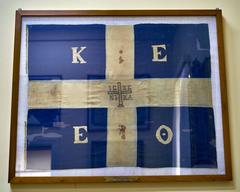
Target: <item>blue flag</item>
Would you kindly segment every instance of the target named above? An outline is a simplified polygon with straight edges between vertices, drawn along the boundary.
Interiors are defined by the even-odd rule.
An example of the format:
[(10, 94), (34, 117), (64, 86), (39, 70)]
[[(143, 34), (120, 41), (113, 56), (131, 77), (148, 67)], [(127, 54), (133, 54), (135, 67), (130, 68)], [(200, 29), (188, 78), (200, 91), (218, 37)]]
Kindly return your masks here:
[(27, 154), (29, 159), (32, 151), (50, 150), (51, 169), (71, 169), (113, 167), (139, 167), (152, 168), (175, 167), (200, 168), (217, 168), (215, 136), (214, 113), (212, 106), (211, 89), (211, 63), (208, 24), (138, 24), (131, 26), (83, 25), (28, 25), (28, 64), (29, 86), (29, 106), (27, 124)]

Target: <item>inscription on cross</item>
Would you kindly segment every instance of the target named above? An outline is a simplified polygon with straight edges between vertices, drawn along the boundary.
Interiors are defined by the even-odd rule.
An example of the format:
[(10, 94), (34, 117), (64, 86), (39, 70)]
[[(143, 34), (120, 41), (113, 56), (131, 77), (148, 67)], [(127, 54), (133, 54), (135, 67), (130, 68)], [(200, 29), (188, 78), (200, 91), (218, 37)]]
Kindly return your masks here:
[(131, 85), (122, 85), (121, 82), (117, 82), (117, 84), (113, 85), (109, 85), (109, 89), (108, 93), (110, 101), (111, 100), (118, 101), (118, 107), (124, 107), (123, 101), (124, 102), (126, 100), (132, 100), (132, 90)]

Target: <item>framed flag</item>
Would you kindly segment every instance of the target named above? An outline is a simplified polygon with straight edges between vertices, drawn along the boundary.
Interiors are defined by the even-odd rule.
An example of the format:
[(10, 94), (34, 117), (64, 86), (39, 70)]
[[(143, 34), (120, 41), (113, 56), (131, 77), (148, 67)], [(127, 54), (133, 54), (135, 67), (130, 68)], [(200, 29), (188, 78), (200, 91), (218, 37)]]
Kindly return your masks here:
[(223, 42), (222, 17), (221, 10), (185, 10), (85, 11), (43, 11), (17, 10), (16, 15), (12, 102), (11, 136), (9, 170), (9, 182), (14, 183), (98, 182), (142, 182), (231, 180), (231, 163), (226, 83)]

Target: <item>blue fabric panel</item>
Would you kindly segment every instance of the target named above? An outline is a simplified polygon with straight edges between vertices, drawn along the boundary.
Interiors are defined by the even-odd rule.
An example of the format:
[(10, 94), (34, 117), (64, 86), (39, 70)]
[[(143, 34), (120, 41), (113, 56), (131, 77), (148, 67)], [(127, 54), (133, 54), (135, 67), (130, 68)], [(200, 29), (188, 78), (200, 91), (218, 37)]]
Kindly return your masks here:
[[(176, 167), (176, 152), (177, 148), (176, 143), (176, 128), (180, 125), (180, 167), (209, 168), (217, 167), (215, 137), (215, 133), (213, 111), (211, 108), (185, 107), (139, 107), (137, 110), (137, 128), (138, 132), (137, 161), (137, 166), (142, 167), (154, 168), (161, 167)], [(173, 131), (173, 140), (168, 144), (163, 144), (158, 141), (156, 137), (156, 130), (162, 125), (166, 125)], [(160, 133), (165, 141), (168, 136), (167, 132), (163, 130)], [(177, 123), (179, 119), (180, 117), (180, 123)]]
[[(107, 109), (102, 108), (93, 108), (89, 109), (31, 109), (28, 113), (27, 136), (27, 151), (32, 150), (51, 149), (51, 169), (60, 169), (83, 168), (87, 168), (106, 167), (106, 149), (107, 127)], [(88, 131), (80, 130), (80, 140), (84, 140), (88, 136), (88, 143), (84, 144), (74, 144), (74, 131), (73, 126), (87, 126)]]
[[(34, 80), (66, 79), (105, 79), (106, 54), (105, 49), (105, 25), (28, 25), (28, 57), (29, 79)], [(87, 63), (85, 64), (72, 64), (72, 51), (71, 47), (80, 47), (82, 46), (87, 48), (80, 53), (80, 54)]]
[(174, 133), (175, 129), (173, 118), (174, 112), (173, 108), (169, 108), (147, 107), (138, 107), (137, 110), (137, 141), (138, 139), (137, 146), (137, 166), (140, 167), (154, 168), (159, 167), (176, 167), (175, 148), (175, 137), (172, 142), (167, 145), (164, 145), (159, 142), (156, 137), (156, 132), (159, 126), (163, 124), (171, 128)]
[(180, 137), (181, 147), (181, 167), (202, 168), (217, 168), (216, 149), (216, 139), (215, 135), (214, 114), (212, 108), (199, 108), (183, 108), (181, 111), (181, 133)]
[[(135, 44), (135, 78), (185, 78), (189, 77), (196, 78), (208, 78), (211, 76), (210, 55), (210, 49), (208, 25), (206, 24), (139, 24), (134, 26)], [(153, 52), (152, 45), (160, 45), (165, 44), (166, 46), (166, 50), (160, 49), (162, 56), (158, 56), (161, 60), (167, 54), (167, 62), (153, 62)]]

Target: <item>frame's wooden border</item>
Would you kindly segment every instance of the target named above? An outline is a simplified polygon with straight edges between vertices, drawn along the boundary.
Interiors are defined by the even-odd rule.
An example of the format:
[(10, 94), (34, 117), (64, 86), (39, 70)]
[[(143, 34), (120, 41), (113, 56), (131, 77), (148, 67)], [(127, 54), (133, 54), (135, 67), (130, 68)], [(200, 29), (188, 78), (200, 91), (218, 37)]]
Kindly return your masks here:
[[(15, 36), (14, 52), (13, 73), (12, 96), (11, 128), (10, 145), (9, 172), (9, 176), (8, 181), (11, 183), (60, 183), (64, 182), (68, 183), (85, 182), (125, 182), (129, 181), (134, 182), (148, 182), (171, 181), (216, 181), (214, 180), (223, 181), (232, 180), (231, 154), (230, 149), (230, 144), (228, 112), (227, 94), (225, 68), (223, 38), (222, 17), (222, 11), (218, 9), (214, 10), (113, 10), (69, 11), (50, 11), (20, 10), (16, 11)], [(19, 83), (20, 48), (21, 42), (21, 35), (22, 17), (79, 17), (81, 16), (215, 16), (217, 25), (218, 50), (219, 60), (221, 91), (222, 103), (223, 125), (224, 144), (225, 166), (226, 171), (225, 175), (192, 175), (170, 176), (150, 176), (108, 177), (101, 176), (87, 177), (71, 177), (17, 177), (15, 174), (17, 134), (18, 103)]]

